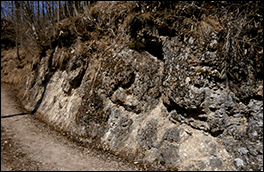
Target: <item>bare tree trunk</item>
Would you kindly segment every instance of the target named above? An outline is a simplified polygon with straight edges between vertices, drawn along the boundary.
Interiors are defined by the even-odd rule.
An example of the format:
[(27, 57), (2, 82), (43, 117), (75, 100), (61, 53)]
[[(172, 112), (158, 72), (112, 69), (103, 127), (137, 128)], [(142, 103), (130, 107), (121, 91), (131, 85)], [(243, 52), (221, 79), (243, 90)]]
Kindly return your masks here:
[(26, 11), (27, 20), (26, 20), (29, 25), (31, 28), (36, 42), (38, 47), (41, 48), (40, 46), (40, 42), (38, 34), (36, 28), (34, 21), (35, 21), (33, 12), (30, 8), (29, 3), (30, 2), (26, 1), (26, 9), (25, 13)]
[(55, 10), (54, 5), (55, 7), (54, 3), (55, 5), (55, 1), (51, 1), (51, 12), (52, 16), (51, 20), (53, 24), (55, 22), (55, 18), (56, 14), (55, 15)]
[(34, 1), (30, 1), (30, 9), (34, 14)]
[(78, 14), (75, 2), (77, 1), (73, 1), (73, 5), (72, 3), (75, 14), (76, 17)]
[(40, 1), (38, 1), (38, 5), (37, 9), (38, 7), (37, 12), (37, 19), (39, 24), (40, 20)]
[(42, 1), (42, 10), (43, 22), (45, 22), (45, 1)]
[(19, 31), (18, 27), (20, 27), (18, 25), (20, 16), (19, 18), (19, 8), (20, 10), (19, 3), (21, 2), (15, 1), (15, 12), (16, 16), (15, 20), (16, 26), (15, 25), (16, 29), (15, 27), (16, 33), (16, 50), (17, 58), (20, 62), (21, 60), (19, 54), (18, 40), (19, 34), (18, 29)]
[(2, 2), (1, 4), (1, 18), (4, 18), (3, 7), (2, 6)]
[[(62, 7), (62, 14), (63, 16), (61, 17), (66, 18), (65, 9), (65, 3), (64, 5), (62, 4), (61, 3)], [(59, 0), (59, 2), (60, 2), (60, 1)]]
[(16, 20), (14, 18), (15, 15), (14, 14), (14, 7), (15, 9), (14, 1), (11, 1), (11, 7), (12, 5), (11, 10), (12, 14), (11, 15), (12, 20)]
[(65, 1), (66, 8), (68, 12), (69, 17), (71, 17), (70, 11), (69, 8), (67, 1)]
[(48, 20), (51, 25), (51, 10), (50, 1), (47, 1), (47, 8)]
[[(20, 12), (20, 14), (21, 18), (20, 16), (21, 27), (23, 31), (24, 22), (23, 19), (24, 21), (23, 17), (24, 19), (23, 14), (23, 6), (22, 8), (23, 4), (24, 3), (20, 2), (20, 10), (19, 8)], [(20, 43), (22, 50), (23, 48), (23, 43), (22, 38), (22, 34), (20, 34)]]
[(60, 20), (60, 14), (59, 16), (60, 12), (60, 1), (57, 1), (57, 22), (61, 21)]
[(88, 12), (88, 8), (86, 2), (85, 1), (81, 1), (81, 2), (83, 9), (84, 12)]

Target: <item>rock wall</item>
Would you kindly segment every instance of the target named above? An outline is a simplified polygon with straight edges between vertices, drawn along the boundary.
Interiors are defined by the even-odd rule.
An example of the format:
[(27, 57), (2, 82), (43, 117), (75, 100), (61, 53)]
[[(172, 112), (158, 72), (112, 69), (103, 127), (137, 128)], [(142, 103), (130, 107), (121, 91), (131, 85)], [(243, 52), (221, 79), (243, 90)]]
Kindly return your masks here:
[[(39, 68), (28, 78), (24, 102), (26, 109), (42, 114), (49, 124), (56, 126), (74, 136), (84, 143), (109, 151), (129, 160), (143, 164), (148, 168), (179, 170), (232, 170), (251, 169), (256, 170), (262, 168), (263, 138), (263, 104), (261, 100), (250, 99), (249, 104), (244, 104), (230, 89), (226, 88), (225, 81), (221, 82), (221, 72), (215, 67), (199, 64), (192, 66), (187, 62), (199, 58), (214, 60), (218, 53), (209, 51), (198, 57), (192, 50), (190, 42), (193, 38), (187, 38), (185, 42), (174, 36), (164, 41), (162, 48), (165, 56), (161, 60), (146, 51), (141, 53), (127, 48), (113, 52), (100, 59), (87, 58), (86, 62), (80, 57), (73, 54), (69, 61), (67, 70), (60, 70), (52, 71), (53, 63), (49, 64), (50, 58), (61, 59), (65, 50), (57, 48), (52, 53), (41, 59)], [(180, 50), (172, 52), (172, 48)], [(259, 85), (260, 92), (263, 85)]]
[[(140, 17), (132, 17), (130, 25), (125, 31), (133, 41), (136, 35), (140, 35), (143, 46), (141, 50), (130, 49), (127, 45), (117, 42), (112, 44), (101, 38), (101, 42), (110, 43), (109, 49), (96, 43), (91, 48), (93, 53), (83, 53), (83, 47), (88, 47), (85, 42), (81, 42), (79, 37), (68, 49), (57, 44), (56, 48), (47, 50), (45, 55), (35, 60), (31, 67), (25, 86), (26, 90), (23, 99), (23, 103), (26, 109), (34, 113), (39, 114), (41, 118), (54, 127), (70, 135), (87, 146), (96, 147), (117, 155), (132, 162), (142, 165), (145, 169), (174, 170), (263, 170), (263, 80), (255, 73), (260, 73), (255, 65), (256, 61), (246, 64), (237, 55), (230, 59), (230, 55), (224, 54), (220, 48), (226, 43), (221, 37), (222, 29), (218, 20), (207, 19), (196, 23), (183, 19), (183, 26), (196, 26), (197, 32), (177, 32), (165, 26), (160, 22), (156, 24), (156, 30), (148, 27), (148, 22), (141, 23)], [(260, 52), (255, 56), (262, 56)]]

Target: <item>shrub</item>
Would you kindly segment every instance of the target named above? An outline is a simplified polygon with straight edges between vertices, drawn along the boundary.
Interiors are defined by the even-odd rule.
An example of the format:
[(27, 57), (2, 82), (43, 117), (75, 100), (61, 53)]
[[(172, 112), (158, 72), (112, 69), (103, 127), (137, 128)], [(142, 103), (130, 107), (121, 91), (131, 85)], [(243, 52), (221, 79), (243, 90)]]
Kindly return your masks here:
[(132, 49), (136, 50), (137, 51), (141, 50), (146, 47), (145, 46), (140, 40), (140, 38), (137, 38), (136, 40), (131, 43), (128, 44), (129, 48)]

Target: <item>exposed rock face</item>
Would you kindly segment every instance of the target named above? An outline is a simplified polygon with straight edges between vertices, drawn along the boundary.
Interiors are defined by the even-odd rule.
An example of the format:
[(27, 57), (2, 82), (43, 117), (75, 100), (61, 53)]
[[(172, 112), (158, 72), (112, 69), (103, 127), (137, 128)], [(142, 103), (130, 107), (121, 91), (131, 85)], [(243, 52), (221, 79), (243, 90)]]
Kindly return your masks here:
[[(81, 58), (74, 57), (70, 60), (66, 71), (51, 71), (48, 67), (48, 56), (42, 59), (38, 70), (32, 76), (37, 82), (30, 86), (30, 78), (28, 82), (25, 103), (27, 109), (42, 113), (49, 122), (74, 135), (79, 137), (81, 141), (109, 150), (132, 161), (137, 161), (149, 168), (188, 170), (232, 170), (251, 169), (256, 170), (262, 168), (263, 140), (263, 101), (251, 99), (245, 106), (233, 92), (225, 87), (225, 83), (217, 84), (214, 79), (218, 70), (208, 66), (189, 66), (187, 60), (196, 55), (183, 55), (175, 56), (170, 51), (172, 45), (177, 46), (177, 37), (174, 37), (164, 45), (164, 61), (158, 59), (147, 52), (140, 53), (126, 48), (112, 56), (106, 56), (101, 59), (95, 60), (91, 58), (86, 61), (88, 67), (84, 69), (85, 63)], [(53, 56), (60, 56), (59, 49)]]
[[(42, 114), (43, 118), (51, 124), (75, 137), (80, 141), (88, 145), (104, 149), (133, 162), (138, 162), (148, 169), (173, 170), (263, 170), (263, 81), (254, 74), (255, 70), (250, 63), (247, 67), (234, 57), (238, 66), (228, 66), (226, 58), (218, 49), (221, 45), (221, 30), (219, 23), (215, 22), (215, 27), (202, 34), (207, 38), (196, 37), (191, 34), (177, 33), (158, 23), (158, 32), (149, 30), (146, 26), (136, 27), (131, 24), (131, 38), (133, 38), (133, 33), (142, 34), (146, 48), (140, 52), (124, 47), (113, 48), (94, 51), (101, 56), (83, 54), (79, 53), (81, 43), (76, 43), (69, 49), (57, 47), (53, 50), (47, 51), (46, 56), (41, 58), (37, 64), (33, 64), (31, 73), (28, 77), (23, 102), (26, 109)], [(202, 20), (197, 27), (201, 30), (212, 26)], [(134, 18), (132, 23), (140, 23), (140, 19)], [(186, 26), (193, 22), (185, 20)]]

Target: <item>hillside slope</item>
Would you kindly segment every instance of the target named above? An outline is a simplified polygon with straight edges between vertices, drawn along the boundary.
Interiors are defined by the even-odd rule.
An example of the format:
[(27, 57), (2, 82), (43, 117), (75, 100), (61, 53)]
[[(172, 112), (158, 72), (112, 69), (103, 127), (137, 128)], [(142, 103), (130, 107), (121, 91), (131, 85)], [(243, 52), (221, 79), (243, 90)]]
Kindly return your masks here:
[(178, 2), (105, 2), (101, 1), (94, 4), (87, 13), (57, 23), (55, 32), (50, 33), (50, 43), (43, 41), (41, 50), (32, 55), (21, 52), (22, 62), (16, 62), (12, 49), (1, 53), (1, 81), (15, 84), (20, 90), (19, 97), (26, 109), (58, 130), (63, 131), (88, 147), (96, 147), (141, 165), (146, 169), (173, 170), (263, 170), (263, 48), (261, 44), (263, 40), (263, 2)]

